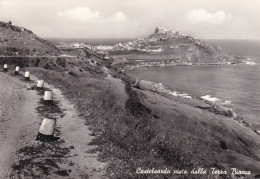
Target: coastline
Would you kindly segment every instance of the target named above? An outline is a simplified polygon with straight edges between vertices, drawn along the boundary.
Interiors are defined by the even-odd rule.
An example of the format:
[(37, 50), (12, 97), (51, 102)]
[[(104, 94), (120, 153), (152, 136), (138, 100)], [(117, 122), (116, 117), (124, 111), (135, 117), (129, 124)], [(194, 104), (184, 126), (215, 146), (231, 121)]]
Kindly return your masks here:
[[(75, 73), (59, 72), (30, 67), (27, 69), (37, 76), (45, 79), (57, 88), (60, 88), (66, 97), (78, 110), (83, 123), (87, 124), (91, 131), (91, 135), (95, 136), (91, 143), (98, 147), (93, 151), (97, 152), (99, 160), (112, 163), (104, 168), (108, 177), (130, 176), (133, 177), (140, 175), (134, 172), (139, 167), (154, 167), (155, 165), (164, 166), (169, 166), (169, 170), (173, 171), (175, 165), (182, 165), (186, 170), (191, 166), (195, 167), (206, 164), (210, 166), (215, 166), (209, 161), (222, 162), (229, 166), (228, 161), (211, 156), (210, 158), (200, 154), (198, 150), (204, 150), (205, 154), (209, 155), (212, 150), (218, 153), (222, 153), (226, 144), (230, 151), (233, 151), (243, 158), (246, 157), (253, 171), (258, 168), (253, 167), (255, 162), (251, 152), (258, 153), (252, 143), (247, 143), (250, 145), (250, 152), (239, 141), (234, 140), (236, 135), (239, 135), (242, 141), (248, 141), (250, 136), (250, 141), (255, 140), (257, 135), (249, 128), (228, 117), (224, 114), (218, 115), (211, 111), (210, 105), (201, 100), (175, 97), (166, 93), (159, 94), (159, 93), (138, 89), (132, 86), (136, 81), (132, 78), (118, 73), (111, 69), (111, 76), (122, 79), (125, 86), (125, 91), (128, 97), (125, 102), (118, 102), (122, 97), (118, 96), (116, 88), (118, 80), (113, 84), (105, 75), (92, 76)], [(177, 151), (179, 156), (186, 161), (177, 161), (173, 160), (174, 164), (160, 163), (157, 158), (162, 158), (165, 154), (161, 152), (161, 145), (173, 152), (171, 155), (175, 156)], [(237, 132), (231, 132), (229, 137), (223, 137), (225, 130), (229, 131), (233, 129)], [(208, 133), (209, 137), (203, 139), (201, 132)], [(187, 140), (187, 136), (192, 135), (197, 136), (191, 140)], [(139, 151), (143, 152), (141, 161), (138, 160)], [(244, 168), (244, 163), (235, 166), (242, 169)], [(199, 158), (207, 159), (207, 161), (200, 163)], [(208, 142), (209, 148), (201, 149)], [(160, 153), (154, 154), (149, 151), (154, 150)], [(217, 141), (210, 141), (211, 136)], [(192, 149), (190, 145), (196, 146), (196, 149)], [(235, 162), (241, 161), (238, 157)], [(120, 156), (128, 156), (124, 159)], [(154, 164), (148, 164), (152, 160)], [(191, 126), (196, 126), (196, 130)], [(206, 140), (201, 143), (200, 140)], [(233, 155), (232, 152), (227, 155)], [(217, 130), (213, 129), (217, 126)], [(119, 151), (115, 153), (112, 151)]]
[(250, 65), (255, 65), (255, 62), (253, 62), (250, 60), (246, 61), (242, 61), (238, 63), (233, 63), (229, 62), (223, 63), (202, 63), (198, 64), (188, 63), (180, 63), (164, 64), (160, 64), (152, 62), (141, 62), (134, 65), (127, 65), (123, 67), (120, 67), (121, 72), (123, 72), (127, 70), (134, 70), (135, 68), (150, 67), (162, 67), (179, 66), (215, 66), (232, 65), (239, 65), (243, 64)]
[[(255, 139), (259, 138), (260, 132), (254, 131), (247, 122), (233, 116), (223, 111), (227, 110), (213, 103), (208, 103), (197, 98), (190, 99), (178, 97), (166, 94), (164, 94), (148, 90), (141, 89), (133, 87), (132, 89), (137, 95), (141, 102), (153, 117), (158, 123), (162, 123), (158, 121), (163, 121), (167, 119), (166, 125), (172, 126), (171, 131), (172, 129), (173, 136), (171, 137), (177, 136), (181, 138), (178, 133), (178, 128), (176, 131), (176, 124), (181, 126), (182, 131), (180, 135), (187, 135), (187, 131), (195, 131), (201, 128), (196, 124), (203, 120), (207, 120), (206, 124), (213, 125), (213, 126), (220, 122), (220, 127), (224, 121), (226, 127), (222, 126), (224, 130), (229, 130), (225, 128), (231, 125), (233, 129), (237, 130), (239, 136), (242, 136), (249, 132), (251, 135), (256, 137)], [(186, 119), (188, 123), (194, 123), (193, 125), (189, 125), (185, 124)], [(216, 129), (218, 134), (220, 129), (218, 126)], [(205, 137), (207, 138), (209, 134), (207, 133)], [(203, 148), (202, 151), (207, 153)], [(198, 147), (198, 144), (194, 145), (194, 146)], [(187, 146), (184, 148), (189, 150)], [(253, 178), (253, 176), (249, 176), (249, 178)], [(198, 128), (198, 129), (194, 129), (193, 127)], [(215, 110), (209, 110), (213, 108)], [(217, 119), (221, 119), (219, 122)], [(207, 171), (210, 168), (206, 168)], [(232, 168), (227, 169), (229, 170)], [(211, 121), (215, 120), (217, 121)]]
[(136, 80), (135, 82), (132, 78), (134, 77), (123, 77), (125, 78), (121, 78), (126, 82), (124, 83), (129, 84), (134, 88), (142, 91), (145, 93), (150, 93), (157, 94), (163, 97), (165, 97), (171, 100), (179, 101), (185, 104), (187, 104), (193, 107), (200, 108), (201, 110), (205, 110), (213, 113), (218, 115), (222, 115), (228, 117), (229, 117), (236, 121), (242, 125), (249, 128), (258, 135), (260, 135), (260, 130), (253, 128), (252, 127), (251, 123), (248, 122), (244, 119), (237, 115), (233, 108), (229, 105), (232, 101), (225, 101), (221, 99), (208, 95), (200, 96), (191, 96), (190, 94), (177, 91), (173, 91), (168, 89), (164, 87), (162, 83), (156, 83), (151, 81), (141, 80), (136, 77), (135, 76)]
[[(239, 116), (243, 116), (243, 118), (247, 120), (248, 124), (253, 126), (254, 130), (260, 130), (260, 124), (257, 119), (257, 112), (251, 113), (252, 110), (258, 111), (254, 107), (258, 105), (257, 101), (252, 101), (252, 105), (248, 107), (244, 105), (248, 102), (244, 96), (242, 102), (237, 99), (235, 95), (237, 93), (242, 95), (244, 94), (251, 102), (250, 94), (245, 91), (242, 85), (240, 89), (238, 85), (237, 88), (242, 90), (237, 90), (229, 84), (239, 85), (239, 83), (244, 84), (244, 83), (253, 85), (247, 77), (243, 77), (243, 73), (247, 74), (249, 79), (249, 76), (253, 76), (255, 81), (258, 75), (254, 75), (253, 72), (255, 73), (259, 68), (258, 57), (250, 57), (246, 62), (244, 61), (239, 64), (222, 65), (216, 68), (225, 73), (221, 74), (218, 78), (218, 70), (209, 71), (215, 67), (208, 64), (209, 70), (203, 66), (197, 65), (199, 71), (206, 71), (210, 77), (201, 77), (206, 80), (210, 78), (212, 80), (206, 83), (202, 80), (197, 80), (190, 75), (187, 75), (187, 78), (182, 78), (182, 74), (183, 75), (190, 72), (199, 77), (204, 73), (196, 72), (197, 68), (192, 68), (196, 66), (194, 65), (180, 68), (181, 70), (177, 67), (170, 67), (172, 68), (164, 67), (150, 67), (141, 67), (135, 70), (124, 70), (123, 72), (119, 71), (120, 73), (132, 76), (134, 79), (135, 73), (141, 81), (143, 79), (151, 82), (151, 83), (165, 85), (169, 91), (164, 90), (169, 94), (174, 96), (178, 96), (182, 98), (190, 98), (194, 97), (200, 100), (204, 100), (213, 103), (230, 108), (238, 112)], [(197, 83), (206, 86), (200, 90), (200, 88), (196, 86)], [(191, 88), (185, 83), (185, 79), (187, 83), (191, 79)], [(173, 79), (176, 81), (171, 81), (169, 75), (173, 75)], [(237, 82), (228, 80), (232, 78), (233, 75), (236, 81)], [(214, 83), (214, 78), (222, 79)], [(227, 89), (223, 89), (226, 81), (227, 84)], [(155, 75), (154, 80), (148, 76)], [(206, 85), (216, 86), (216, 90), (212, 87)], [(158, 68), (158, 75), (156, 75), (156, 71)], [(219, 89), (215, 84), (218, 83)], [(168, 80), (162, 80), (163, 77)], [(242, 115), (244, 114), (253, 114), (251, 115)], [(253, 91), (248, 89), (248, 92)], [(255, 89), (252, 94), (255, 94)], [(230, 93), (226, 90), (229, 89)], [(230, 73), (226, 73), (228, 70)], [(225, 92), (221, 92), (222, 89)], [(151, 89), (153, 91), (157, 90)], [(144, 75), (141, 74), (144, 72)], [(257, 84), (257, 81), (254, 82)], [(234, 90), (234, 93), (231, 92)], [(169, 74), (168, 76), (165, 74)], [(136, 77), (134, 81), (136, 81)]]

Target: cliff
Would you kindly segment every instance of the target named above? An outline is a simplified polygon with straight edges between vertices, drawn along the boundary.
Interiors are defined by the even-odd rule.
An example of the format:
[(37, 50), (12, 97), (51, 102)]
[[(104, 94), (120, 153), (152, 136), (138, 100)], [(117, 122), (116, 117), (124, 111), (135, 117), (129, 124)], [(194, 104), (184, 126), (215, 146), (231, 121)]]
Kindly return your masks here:
[(13, 56), (34, 55), (55, 55), (59, 53), (57, 48), (51, 43), (45, 40), (40, 38), (31, 31), (25, 28), (12, 25), (12, 23), (11, 22), (7, 23), (3, 22), (0, 21), (0, 55), (9, 56)]

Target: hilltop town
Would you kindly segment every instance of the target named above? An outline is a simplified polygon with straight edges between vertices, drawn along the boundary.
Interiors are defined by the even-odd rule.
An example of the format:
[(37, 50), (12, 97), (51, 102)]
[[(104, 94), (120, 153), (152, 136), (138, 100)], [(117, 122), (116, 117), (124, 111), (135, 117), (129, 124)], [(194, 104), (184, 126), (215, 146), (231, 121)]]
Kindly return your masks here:
[(225, 64), (238, 63), (237, 59), (230, 55), (222, 51), (220, 47), (216, 47), (178, 31), (170, 30), (161, 27), (157, 27), (152, 34), (145, 38), (140, 38), (131, 42), (123, 43), (116, 44), (112, 49), (108, 51), (111, 57), (112, 57), (116, 60), (124, 58), (130, 62), (153, 62), (163, 66), (169, 64), (192, 64), (196, 65), (205, 64)]

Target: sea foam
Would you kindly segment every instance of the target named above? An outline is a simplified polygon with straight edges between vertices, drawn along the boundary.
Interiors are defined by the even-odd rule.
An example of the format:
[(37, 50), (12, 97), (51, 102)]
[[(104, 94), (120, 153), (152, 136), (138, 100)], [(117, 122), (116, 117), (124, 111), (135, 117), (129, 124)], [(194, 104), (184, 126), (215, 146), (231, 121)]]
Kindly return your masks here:
[(256, 65), (255, 61), (254, 63), (250, 58), (247, 58), (248, 61), (241, 61), (245, 64), (250, 65)]
[(202, 99), (208, 101), (213, 102), (220, 101), (220, 99), (215, 97), (211, 97), (211, 95), (204, 95), (206, 96), (201, 96)]

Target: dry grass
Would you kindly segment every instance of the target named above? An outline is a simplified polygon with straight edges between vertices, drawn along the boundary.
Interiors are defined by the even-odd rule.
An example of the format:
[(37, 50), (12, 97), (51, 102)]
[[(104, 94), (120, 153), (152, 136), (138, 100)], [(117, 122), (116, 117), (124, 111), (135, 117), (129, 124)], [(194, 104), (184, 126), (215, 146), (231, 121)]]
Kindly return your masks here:
[(139, 93), (138, 96), (141, 96), (142, 103), (151, 109), (152, 113), (158, 115), (160, 118), (156, 122), (158, 132), (163, 131), (169, 136), (174, 136), (180, 139), (190, 138), (189, 143), (192, 147), (191, 151), (192, 151), (193, 158), (198, 160), (196, 166), (203, 166), (207, 168), (215, 166), (219, 166), (220, 168), (224, 168), (228, 171), (233, 167), (243, 170), (249, 170), (257, 174), (260, 170), (259, 166), (260, 158), (258, 157), (260, 153), (259, 146), (260, 148), (259, 136), (250, 128), (240, 124), (235, 120), (222, 115), (217, 115), (206, 110), (202, 110), (192, 106), (190, 100), (173, 98), (173, 100), (163, 98), (159, 95), (151, 93), (146, 93), (140, 90), (135, 90)]
[[(109, 178), (149, 178), (160, 177), (160, 175), (144, 175), (136, 174), (136, 169), (140, 167), (145, 168), (156, 168), (163, 169), (190, 168), (193, 166), (192, 147), (187, 139), (181, 140), (175, 137), (167, 135), (167, 132), (158, 131), (156, 124), (157, 118), (151, 115), (151, 111), (141, 104), (137, 94), (128, 87), (126, 88), (129, 96), (126, 106), (117, 106), (116, 101), (119, 97), (114, 90), (110, 83), (102, 77), (88, 75), (72, 76), (65, 72), (58, 72), (34, 68), (29, 70), (38, 77), (44, 77), (46, 81), (51, 83), (62, 90), (64, 94), (77, 108), (81, 116), (86, 119), (86, 123), (90, 128), (95, 139), (91, 143), (98, 146), (95, 151), (100, 151), (99, 159), (108, 163), (107, 172)], [(126, 107), (127, 110), (121, 110)]]
[[(189, 170), (200, 166), (209, 168), (214, 166), (220, 169), (234, 166), (243, 169), (249, 169), (257, 172), (259, 168), (257, 165), (259, 158), (255, 155), (259, 154), (259, 143), (256, 142), (256, 136), (249, 132), (247, 128), (242, 128), (232, 119), (215, 115), (207, 111), (192, 107), (191, 105), (173, 101), (154, 94), (144, 95), (132, 89), (127, 84), (126, 89), (129, 99), (124, 106), (120, 106), (115, 102), (121, 99), (110, 82), (106, 80), (103, 74), (85, 71), (81, 72), (72, 68), (69, 71), (65, 69), (59, 72), (40, 68), (30, 67), (31, 73), (61, 89), (65, 95), (76, 107), (95, 137), (91, 144), (98, 146), (93, 152), (99, 152), (99, 160), (108, 162), (107, 172), (108, 178), (150, 178), (175, 177), (171, 174), (167, 175), (162, 175), (136, 174), (136, 169), (140, 167), (144, 169), (167, 169), (172, 171), (175, 169), (184, 169)], [(126, 81), (134, 81), (134, 79), (123, 78)], [(125, 75), (118, 75), (122, 77)]]

